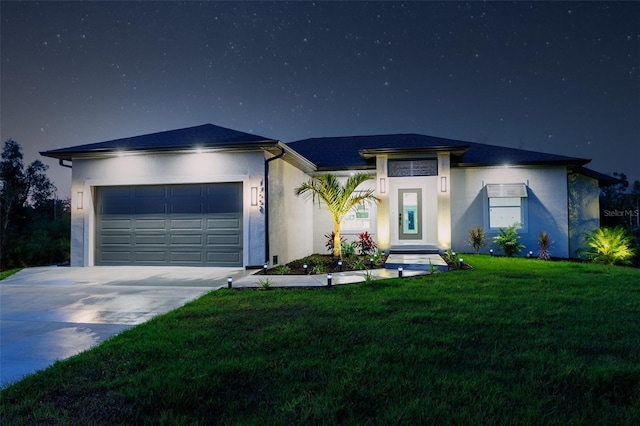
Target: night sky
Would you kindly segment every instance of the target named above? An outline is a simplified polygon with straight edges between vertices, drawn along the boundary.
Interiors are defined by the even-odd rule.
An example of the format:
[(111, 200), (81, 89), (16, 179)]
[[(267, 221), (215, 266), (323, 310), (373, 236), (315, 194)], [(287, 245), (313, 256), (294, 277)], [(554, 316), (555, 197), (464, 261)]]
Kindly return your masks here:
[(1, 29), (1, 140), (12, 138), (22, 145), (27, 163), (39, 158), (51, 166), (48, 173), (62, 198), (70, 196), (70, 170), (38, 155), (39, 151), (210, 123), (289, 142), (308, 137), (397, 133), (416, 133), (593, 159), (589, 167), (605, 173), (624, 172), (633, 180), (640, 179), (640, 2), (145, 2), (0, 2)]

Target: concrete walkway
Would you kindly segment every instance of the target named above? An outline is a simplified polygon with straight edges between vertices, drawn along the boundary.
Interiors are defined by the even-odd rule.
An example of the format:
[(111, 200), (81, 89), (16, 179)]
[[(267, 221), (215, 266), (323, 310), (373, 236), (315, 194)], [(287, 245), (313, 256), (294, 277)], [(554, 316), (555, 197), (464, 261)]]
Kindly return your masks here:
[[(86, 350), (127, 329), (182, 306), (212, 290), (227, 288), (230, 276), (233, 288), (260, 287), (263, 280), (270, 279), (270, 287), (314, 287), (327, 286), (327, 274), (302, 276), (290, 275), (267, 276), (236, 268), (168, 267), (46, 267), (26, 269), (0, 282), (0, 388), (51, 365), (57, 360), (64, 359)], [(332, 273), (332, 286), (366, 281), (366, 271)], [(377, 269), (368, 271), (374, 279), (397, 277), (399, 272), (393, 270)], [(404, 271), (403, 276), (421, 275), (426, 271)]]

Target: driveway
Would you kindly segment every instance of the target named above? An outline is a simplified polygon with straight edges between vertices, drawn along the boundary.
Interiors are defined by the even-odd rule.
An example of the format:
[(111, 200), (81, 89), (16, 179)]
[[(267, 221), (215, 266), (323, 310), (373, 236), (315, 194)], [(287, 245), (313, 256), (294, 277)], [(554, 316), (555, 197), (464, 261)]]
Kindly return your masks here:
[(220, 268), (162, 267), (124, 267), (47, 267), (26, 269), (0, 282), (0, 387), (3, 387), (55, 362), (91, 348), (112, 336), (163, 313), (176, 309), (210, 291), (227, 285), (227, 277), (241, 278), (248, 273), (242, 269)]

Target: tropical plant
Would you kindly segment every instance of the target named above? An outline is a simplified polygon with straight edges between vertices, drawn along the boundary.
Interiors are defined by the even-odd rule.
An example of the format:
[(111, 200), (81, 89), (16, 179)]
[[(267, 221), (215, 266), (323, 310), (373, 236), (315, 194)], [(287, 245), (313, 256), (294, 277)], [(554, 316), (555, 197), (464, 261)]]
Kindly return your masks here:
[(538, 256), (539, 259), (548, 260), (551, 256), (550, 247), (553, 241), (548, 233), (542, 230), (538, 236), (538, 244), (540, 250)]
[(512, 257), (516, 254), (522, 249), (526, 246), (519, 242), (521, 236), (517, 233), (516, 227), (520, 224), (515, 224), (505, 228), (499, 228), (499, 234), (493, 238), (494, 243), (498, 244), (502, 249), (506, 257)]
[(375, 281), (375, 277), (374, 276), (369, 270), (365, 271), (363, 275), (365, 284), (370, 284), (374, 282)]
[(289, 274), (287, 273), (291, 272), (291, 268), (287, 265), (279, 265), (276, 269), (277, 274), (282, 275)]
[(469, 231), (469, 240), (474, 249), (475, 253), (478, 254), (483, 246), (487, 244), (487, 239), (485, 233), (484, 228), (480, 226), (476, 226)]
[(271, 287), (272, 283), (272, 279), (270, 278), (266, 278), (264, 279), (260, 279), (259, 278), (258, 283), (262, 289), (267, 290)]
[(589, 247), (583, 252), (583, 256), (593, 261), (610, 265), (617, 264), (630, 264), (635, 254), (635, 249), (632, 247), (633, 243), (633, 237), (623, 226), (618, 226), (614, 228), (601, 227), (583, 234), (585, 237), (585, 244)]
[[(325, 245), (330, 253), (334, 252), (335, 233), (333, 230), (332, 232), (324, 234), (324, 236), (327, 240), (326, 244)], [(347, 240), (343, 237), (339, 237), (342, 245)]]
[(384, 254), (382, 251), (376, 251), (372, 256), (372, 258), (374, 262), (375, 265), (381, 265), (383, 264), (385, 259)]
[(368, 255), (373, 252), (377, 249), (377, 245), (374, 240), (371, 234), (366, 231), (365, 232), (358, 234), (358, 240), (356, 244), (359, 249), (360, 255)]
[(341, 251), (343, 256), (348, 258), (354, 256), (356, 251), (357, 244), (356, 242), (346, 243), (348, 242), (343, 242), (341, 246)]
[(341, 223), (346, 215), (357, 205), (363, 202), (379, 202), (380, 200), (375, 194), (373, 189), (369, 189), (355, 193), (356, 188), (365, 181), (373, 179), (369, 174), (359, 173), (348, 178), (344, 185), (332, 174), (326, 174), (318, 176), (312, 178), (295, 189), (295, 194), (298, 196), (305, 195), (310, 197), (314, 203), (324, 203), (328, 209), (334, 222), (334, 240), (333, 253), (334, 257), (342, 257), (340, 231)]
[(352, 267), (352, 269), (357, 270), (361, 270), (366, 269), (366, 265), (362, 258), (358, 258), (353, 262)]

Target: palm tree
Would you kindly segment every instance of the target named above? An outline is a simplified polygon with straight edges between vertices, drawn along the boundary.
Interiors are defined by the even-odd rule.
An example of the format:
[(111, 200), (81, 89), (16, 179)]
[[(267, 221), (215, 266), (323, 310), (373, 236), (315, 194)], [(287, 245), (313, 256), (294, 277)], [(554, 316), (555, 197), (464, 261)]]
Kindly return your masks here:
[(359, 185), (366, 181), (374, 178), (369, 175), (361, 173), (349, 177), (343, 186), (333, 174), (326, 174), (314, 177), (299, 186), (294, 190), (297, 196), (305, 195), (320, 205), (320, 201), (324, 202), (328, 209), (334, 222), (334, 238), (333, 253), (336, 258), (341, 257), (341, 244), (340, 229), (341, 223), (345, 216), (358, 204), (364, 202), (372, 202), (376, 203), (381, 200), (374, 195), (374, 189), (369, 189), (355, 193), (354, 192)]

